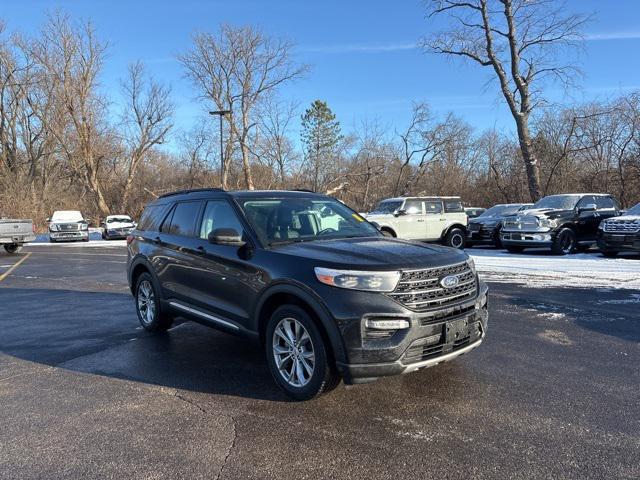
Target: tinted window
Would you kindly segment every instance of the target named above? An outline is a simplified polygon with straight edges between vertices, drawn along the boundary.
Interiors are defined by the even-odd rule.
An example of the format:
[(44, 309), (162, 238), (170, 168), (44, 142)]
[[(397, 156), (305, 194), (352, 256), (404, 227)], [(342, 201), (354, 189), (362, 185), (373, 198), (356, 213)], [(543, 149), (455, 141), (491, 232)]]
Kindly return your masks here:
[(390, 214), (395, 212), (402, 205), (402, 201), (398, 200), (391, 201), (384, 201), (378, 204), (378, 206), (370, 213)]
[(144, 210), (138, 225), (138, 230), (145, 231), (157, 231), (162, 219), (162, 214), (165, 209), (161, 206), (147, 206)]
[(171, 225), (171, 221), (175, 210), (175, 206), (171, 208), (171, 209), (166, 215), (163, 220), (161, 225), (160, 232), (163, 233), (169, 233)]
[(444, 208), (446, 212), (464, 212), (464, 211), (461, 200), (459, 199), (445, 199), (443, 200), (444, 206)]
[(615, 205), (613, 200), (611, 197), (601, 196), (597, 196), (599, 197), (595, 197), (596, 203), (598, 209), (615, 209)]
[(404, 206), (404, 210), (405, 210), (407, 214), (421, 214), (422, 212), (422, 201), (418, 200), (406, 200)]
[(640, 203), (634, 206), (625, 213), (628, 215), (636, 215), (640, 216)]
[(425, 208), (425, 210), (427, 214), (431, 213), (432, 214), (441, 213), (442, 211), (442, 203), (441, 201), (437, 201), (433, 200), (435, 201), (426, 201), (424, 202)]
[(207, 239), (209, 235), (213, 230), (221, 228), (231, 228), (235, 230), (242, 236), (243, 232), (242, 225), (233, 208), (226, 200), (214, 200), (207, 202), (203, 216), (199, 236), (203, 239)]
[(587, 206), (588, 205), (596, 204), (596, 201), (594, 197), (590, 195), (586, 195), (588, 196), (584, 196), (579, 202), (578, 201), (577, 208), (583, 208)]
[(199, 202), (186, 202), (182, 203), (178, 203), (175, 208), (171, 222), (169, 233), (173, 235), (189, 236), (193, 235), (201, 203)]

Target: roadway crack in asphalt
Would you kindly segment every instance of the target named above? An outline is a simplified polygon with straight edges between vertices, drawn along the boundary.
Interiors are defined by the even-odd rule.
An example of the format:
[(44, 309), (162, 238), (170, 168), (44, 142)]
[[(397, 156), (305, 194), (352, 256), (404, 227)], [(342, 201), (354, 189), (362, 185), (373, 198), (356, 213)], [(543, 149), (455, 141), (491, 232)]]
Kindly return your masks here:
[[(237, 432), (237, 427), (236, 420), (233, 415), (221, 413), (219, 414), (229, 418), (231, 422), (232, 432), (232, 440), (224, 456), (222, 464), (215, 478), (217, 480), (221, 479), (225, 469), (225, 468), (232, 453), (236, 448)], [(183, 395), (179, 393), (177, 388), (174, 393), (174, 397), (183, 402), (195, 408), (205, 415), (215, 416), (197, 403)]]

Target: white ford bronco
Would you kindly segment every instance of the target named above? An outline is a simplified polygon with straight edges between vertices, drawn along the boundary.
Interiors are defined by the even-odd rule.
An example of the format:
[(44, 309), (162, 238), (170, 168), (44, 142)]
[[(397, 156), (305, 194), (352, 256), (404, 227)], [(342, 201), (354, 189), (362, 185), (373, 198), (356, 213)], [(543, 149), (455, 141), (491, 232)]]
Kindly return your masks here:
[(460, 197), (400, 197), (382, 200), (373, 211), (366, 215), (367, 220), (378, 225), (381, 231), (388, 236), (406, 239), (433, 242), (439, 242), (447, 246), (463, 249), (465, 245), (467, 218)]

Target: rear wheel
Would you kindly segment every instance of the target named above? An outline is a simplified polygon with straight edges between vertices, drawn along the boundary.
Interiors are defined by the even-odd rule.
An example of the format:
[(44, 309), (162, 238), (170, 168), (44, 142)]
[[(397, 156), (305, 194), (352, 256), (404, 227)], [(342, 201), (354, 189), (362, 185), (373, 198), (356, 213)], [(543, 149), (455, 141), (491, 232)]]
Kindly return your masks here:
[(572, 230), (568, 228), (564, 228), (557, 234), (553, 241), (551, 249), (554, 254), (561, 255), (566, 255), (571, 253), (575, 250), (576, 246), (576, 238), (575, 234)]
[(145, 330), (154, 332), (165, 331), (170, 327), (173, 321), (172, 317), (162, 310), (159, 296), (151, 276), (149, 273), (142, 273), (137, 281), (135, 291), (136, 309), (138, 318), (142, 326)]
[(458, 228), (454, 228), (449, 231), (445, 237), (444, 241), (444, 245), (455, 248), (462, 249), (465, 247), (465, 233), (462, 229)]
[(22, 246), (18, 244), (7, 244), (3, 246), (7, 253), (11, 254), (15, 254), (20, 252), (22, 248)]
[(521, 253), (524, 251), (524, 247), (514, 246), (507, 246), (506, 248), (509, 253)]
[(287, 395), (298, 401), (308, 400), (334, 388), (340, 383), (340, 377), (336, 371), (330, 356), (329, 348), (314, 320), (300, 307), (293, 305), (285, 305), (278, 308), (272, 315), (267, 325), (265, 336), (265, 347), (269, 368), (276, 383)]

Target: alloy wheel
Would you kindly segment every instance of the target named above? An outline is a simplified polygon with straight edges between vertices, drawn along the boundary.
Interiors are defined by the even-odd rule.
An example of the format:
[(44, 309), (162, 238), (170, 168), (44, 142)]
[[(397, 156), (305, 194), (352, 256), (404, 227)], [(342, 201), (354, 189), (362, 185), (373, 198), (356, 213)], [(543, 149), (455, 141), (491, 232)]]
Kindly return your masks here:
[(313, 376), (316, 360), (313, 343), (306, 328), (297, 320), (293, 318), (283, 318), (277, 325), (273, 334), (272, 345), (275, 362), (279, 372), (283, 379), (290, 385), (294, 387), (303, 387), (308, 384)]
[(456, 234), (451, 237), (451, 246), (455, 248), (459, 248), (462, 246), (463, 242), (463, 238), (460, 234)]
[(140, 316), (144, 324), (147, 325), (151, 324), (154, 320), (156, 307), (155, 302), (155, 298), (152, 285), (148, 280), (143, 280), (138, 286), (137, 305)]
[(572, 235), (566, 232), (562, 235), (561, 242), (561, 248), (563, 253), (567, 254), (571, 253), (574, 247), (574, 243)]

